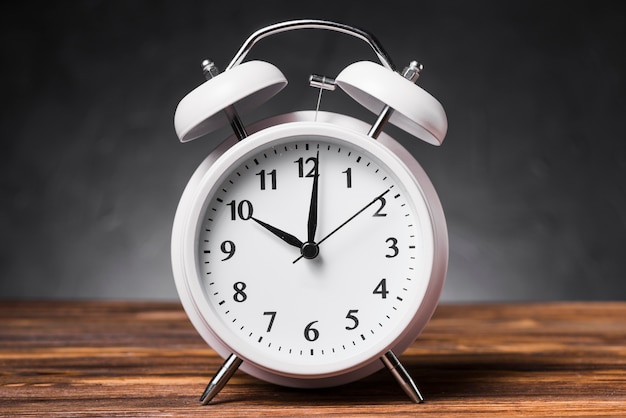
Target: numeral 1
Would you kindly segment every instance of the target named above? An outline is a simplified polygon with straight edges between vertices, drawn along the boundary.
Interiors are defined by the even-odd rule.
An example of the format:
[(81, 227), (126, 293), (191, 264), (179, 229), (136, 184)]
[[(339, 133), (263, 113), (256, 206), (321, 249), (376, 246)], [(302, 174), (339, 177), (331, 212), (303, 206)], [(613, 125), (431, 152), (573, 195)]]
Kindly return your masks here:
[(352, 188), (352, 181), (351, 168), (349, 168), (342, 172), (346, 174), (346, 178), (347, 188)]

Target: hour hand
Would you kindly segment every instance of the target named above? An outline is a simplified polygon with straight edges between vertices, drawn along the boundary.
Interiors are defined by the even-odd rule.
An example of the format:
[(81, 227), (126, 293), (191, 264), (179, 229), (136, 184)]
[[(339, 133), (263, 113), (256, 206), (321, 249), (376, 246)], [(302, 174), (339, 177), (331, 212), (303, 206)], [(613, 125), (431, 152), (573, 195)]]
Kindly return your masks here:
[(266, 223), (252, 216), (251, 219), (275, 235), (285, 242), (289, 244), (298, 248), (302, 248), (303, 244), (298, 238), (280, 229)]

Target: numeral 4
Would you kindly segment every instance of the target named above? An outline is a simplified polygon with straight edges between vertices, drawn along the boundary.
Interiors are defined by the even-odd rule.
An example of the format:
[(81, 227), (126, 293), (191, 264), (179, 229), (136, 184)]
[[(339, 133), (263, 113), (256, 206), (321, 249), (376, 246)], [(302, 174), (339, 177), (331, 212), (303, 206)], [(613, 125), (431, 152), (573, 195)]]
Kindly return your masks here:
[(375, 289), (374, 288), (373, 294), (377, 294), (381, 296), (384, 299), (386, 299), (387, 295), (389, 292), (387, 289), (386, 278), (383, 278), (378, 284)]

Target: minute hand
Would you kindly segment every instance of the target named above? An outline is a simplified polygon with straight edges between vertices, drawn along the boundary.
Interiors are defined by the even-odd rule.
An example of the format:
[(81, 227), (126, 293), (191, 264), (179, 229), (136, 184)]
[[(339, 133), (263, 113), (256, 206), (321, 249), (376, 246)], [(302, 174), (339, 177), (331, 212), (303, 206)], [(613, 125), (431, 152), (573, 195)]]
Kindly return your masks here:
[(317, 225), (317, 220), (318, 216), (317, 212), (318, 200), (319, 169), (319, 150), (315, 160), (315, 170), (313, 182), (312, 189), (309, 212), (307, 227), (308, 234), (307, 238), (307, 242), (312, 243), (314, 242)]
[[(366, 205), (353, 215), (341, 224), (327, 235), (318, 242), (317, 245), (321, 244), (330, 237), (360, 214), (370, 207), (377, 201), (390, 191), (390, 189), (388, 189), (376, 197)], [(303, 256), (297, 258), (293, 263), (297, 262)]]

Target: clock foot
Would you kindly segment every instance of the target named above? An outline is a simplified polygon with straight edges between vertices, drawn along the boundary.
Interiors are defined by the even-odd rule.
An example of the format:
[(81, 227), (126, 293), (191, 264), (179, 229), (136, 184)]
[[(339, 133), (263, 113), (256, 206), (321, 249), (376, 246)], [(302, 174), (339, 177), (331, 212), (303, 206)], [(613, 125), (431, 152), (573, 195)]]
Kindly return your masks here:
[(222, 389), (242, 363), (242, 359), (233, 354), (231, 354), (208, 384), (200, 398), (200, 402), (204, 405), (208, 404)]
[(409, 374), (392, 351), (390, 350), (381, 357), (381, 361), (389, 370), (405, 392), (414, 403), (422, 403), (424, 399)]

